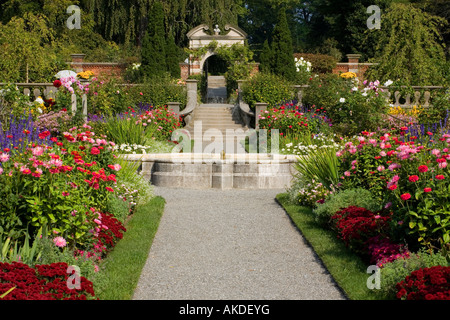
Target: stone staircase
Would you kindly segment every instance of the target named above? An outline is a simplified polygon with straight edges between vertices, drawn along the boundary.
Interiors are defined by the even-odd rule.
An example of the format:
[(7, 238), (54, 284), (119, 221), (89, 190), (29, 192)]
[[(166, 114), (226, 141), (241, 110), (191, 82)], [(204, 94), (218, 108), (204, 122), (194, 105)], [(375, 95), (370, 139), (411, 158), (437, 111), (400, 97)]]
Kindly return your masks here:
[(227, 99), (227, 95), (226, 80), (224, 76), (208, 76), (207, 98), (206, 96), (206, 98), (208, 103), (225, 103)]
[[(239, 137), (239, 133), (247, 132), (248, 128), (242, 124), (240, 119), (233, 111), (233, 105), (227, 104), (213, 104), (203, 104), (197, 107), (193, 112), (192, 119), (189, 124), (185, 129), (189, 131), (192, 140), (194, 138), (194, 147), (193, 152), (219, 153), (223, 150), (227, 153), (241, 153), (243, 150), (238, 148), (238, 144), (242, 141), (242, 135)], [(212, 143), (214, 143), (214, 149)]]

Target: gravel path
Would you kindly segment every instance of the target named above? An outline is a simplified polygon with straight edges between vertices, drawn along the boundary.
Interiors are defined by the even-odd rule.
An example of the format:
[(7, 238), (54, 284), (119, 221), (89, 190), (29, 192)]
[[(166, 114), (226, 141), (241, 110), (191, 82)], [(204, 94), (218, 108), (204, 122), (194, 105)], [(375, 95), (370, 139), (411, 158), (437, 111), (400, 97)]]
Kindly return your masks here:
[(134, 295), (134, 300), (312, 300), (345, 299), (327, 271), (296, 229), (283, 209), (275, 200), (275, 196), (285, 190), (197, 190), (161, 188), (155, 187), (156, 194), (165, 198), (167, 202), (165, 211)]

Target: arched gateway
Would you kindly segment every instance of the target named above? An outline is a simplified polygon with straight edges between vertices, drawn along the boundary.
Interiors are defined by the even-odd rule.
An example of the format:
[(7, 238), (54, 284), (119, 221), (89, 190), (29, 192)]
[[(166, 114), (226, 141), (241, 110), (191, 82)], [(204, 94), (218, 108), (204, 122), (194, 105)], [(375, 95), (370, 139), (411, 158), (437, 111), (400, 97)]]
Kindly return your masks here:
[[(223, 34), (216, 24), (212, 34), (208, 33), (209, 29), (208, 25), (203, 24), (194, 28), (186, 34), (189, 40), (189, 49), (194, 50), (208, 47), (213, 41), (217, 42), (217, 46), (230, 46), (234, 44), (240, 44), (244, 45), (248, 35), (238, 27), (229, 24), (225, 25), (226, 34)], [(182, 67), (182, 78), (186, 79), (191, 75), (202, 74), (207, 59), (215, 54), (214, 50), (209, 50), (199, 57), (190, 56), (188, 60)]]

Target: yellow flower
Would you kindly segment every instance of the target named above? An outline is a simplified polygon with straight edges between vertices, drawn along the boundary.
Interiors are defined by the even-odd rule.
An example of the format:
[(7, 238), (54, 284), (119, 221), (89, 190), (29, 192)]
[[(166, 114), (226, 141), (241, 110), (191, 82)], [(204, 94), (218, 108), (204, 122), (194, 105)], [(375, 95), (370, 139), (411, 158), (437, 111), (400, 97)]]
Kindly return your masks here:
[(388, 112), (391, 115), (399, 115), (412, 116), (416, 117), (421, 114), (424, 110), (425, 109), (421, 106), (417, 106), (415, 105), (410, 109), (404, 109), (400, 106), (395, 107), (391, 107)]
[(350, 79), (355, 78), (358, 76), (353, 72), (346, 72), (341, 74), (340, 73), (340, 77), (344, 78), (345, 79)]
[(81, 72), (77, 74), (77, 76), (84, 79), (88, 79), (95, 74), (92, 71), (88, 70), (87, 71)]

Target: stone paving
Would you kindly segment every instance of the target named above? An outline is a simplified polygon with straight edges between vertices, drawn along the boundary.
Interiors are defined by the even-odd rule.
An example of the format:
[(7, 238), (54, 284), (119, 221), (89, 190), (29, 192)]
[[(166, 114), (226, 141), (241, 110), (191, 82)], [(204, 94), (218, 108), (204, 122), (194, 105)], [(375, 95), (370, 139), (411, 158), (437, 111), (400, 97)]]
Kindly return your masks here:
[(220, 190), (210, 189), (204, 190), (178, 189), (155, 187), (156, 194), (165, 198), (167, 202), (164, 214), (134, 295), (134, 300), (337, 300), (346, 299), (318, 258), (292, 223), (282, 207), (275, 201), (275, 196), (285, 190)]

